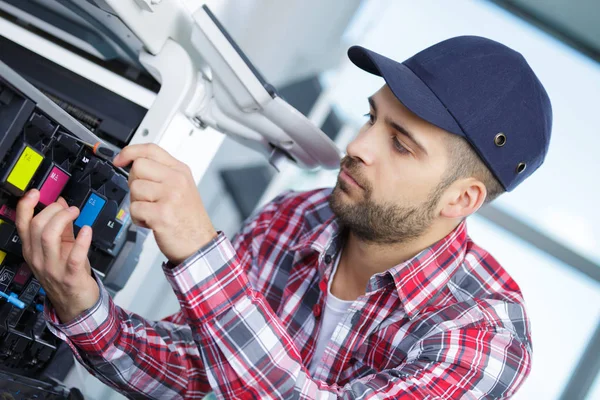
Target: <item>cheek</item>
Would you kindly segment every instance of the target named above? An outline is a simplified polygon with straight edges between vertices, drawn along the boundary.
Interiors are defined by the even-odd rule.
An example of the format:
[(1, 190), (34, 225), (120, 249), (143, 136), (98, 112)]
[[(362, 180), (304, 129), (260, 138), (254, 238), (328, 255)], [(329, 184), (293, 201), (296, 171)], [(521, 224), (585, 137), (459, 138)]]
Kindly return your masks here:
[(405, 205), (420, 204), (430, 196), (433, 190), (438, 185), (438, 180), (432, 176), (423, 168), (416, 167), (409, 162), (399, 167), (390, 168), (390, 172), (381, 173), (377, 178), (373, 190), (373, 196), (374, 201)]

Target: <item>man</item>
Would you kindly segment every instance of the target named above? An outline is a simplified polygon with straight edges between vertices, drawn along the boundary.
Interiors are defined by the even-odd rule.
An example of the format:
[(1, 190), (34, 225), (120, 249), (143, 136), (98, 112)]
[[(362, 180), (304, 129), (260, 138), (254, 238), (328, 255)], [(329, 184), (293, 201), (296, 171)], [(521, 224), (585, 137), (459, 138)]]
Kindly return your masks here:
[(548, 149), (551, 127), (551, 107), (547, 94), (521, 54), (481, 37), (457, 37), (432, 46), (400, 64), (361, 47), (351, 47), (349, 57), (359, 68), (384, 77), (386, 84), (369, 99), (369, 118), (347, 150), (335, 189), (281, 194), (247, 222), (233, 243), (212, 227), (188, 168), (155, 145), (125, 147), (114, 163), (120, 167), (133, 163), (130, 176), (131, 214), (137, 224), (152, 229), (159, 246), (168, 260), (163, 269), (179, 300), (182, 311), (160, 322), (149, 321), (117, 307), (91, 272), (86, 257), (92, 230), (86, 226), (74, 240), (71, 226), (79, 211), (60, 200), (33, 217), (39, 194), (32, 190), (18, 205), (17, 223), (26, 259), (49, 295), (45, 313), (52, 331), (70, 345), (78, 360), (100, 379), (131, 398), (201, 398), (210, 390), (226, 399), (280, 398), (359, 398), (363, 399), (508, 398), (521, 386), (530, 371), (532, 350), (529, 325), (519, 287), (493, 257), (469, 239), (464, 219), (503, 192), (513, 189), (541, 165)]

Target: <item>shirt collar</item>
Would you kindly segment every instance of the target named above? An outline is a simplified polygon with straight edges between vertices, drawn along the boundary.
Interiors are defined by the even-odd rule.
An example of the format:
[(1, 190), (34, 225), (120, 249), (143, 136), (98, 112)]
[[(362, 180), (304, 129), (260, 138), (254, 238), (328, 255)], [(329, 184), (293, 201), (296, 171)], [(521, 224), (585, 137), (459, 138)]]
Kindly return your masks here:
[(331, 273), (331, 263), (324, 262), (324, 259), (329, 256), (332, 260), (341, 248), (343, 232), (333, 212), (329, 206), (328, 201), (323, 201), (315, 207), (305, 212), (302, 219), (303, 225), (302, 233), (299, 238), (290, 250), (301, 253), (318, 253), (318, 270), (320, 277), (324, 277), (326, 272)]
[[(327, 265), (322, 260), (327, 256), (334, 257), (337, 252), (341, 249), (341, 240), (342, 232), (338, 223), (335, 217), (332, 214), (327, 220), (302, 235), (295, 245), (291, 247), (291, 251), (308, 252), (317, 252), (319, 255), (319, 261), (318, 265), (320, 275), (323, 276)], [(308, 219), (310, 215), (304, 216)]]
[[(367, 293), (374, 292), (386, 286), (393, 284), (401, 302), (409, 318), (413, 318), (431, 302), (441, 292), (464, 259), (468, 238), (465, 220), (445, 237), (431, 246), (423, 250), (414, 257), (388, 270), (373, 276), (370, 280), (367, 287)], [(305, 216), (306, 231), (291, 248), (292, 251), (309, 252), (318, 252), (318, 272), (321, 277), (330, 275), (332, 262), (328, 263), (323, 261), (328, 256), (333, 259), (342, 246), (343, 233), (333, 213), (329, 209), (330, 215), (324, 214), (323, 209), (307, 212)]]
[(456, 227), (456, 228), (440, 241), (425, 249), (413, 258), (390, 269), (381, 274), (388, 275), (393, 280), (400, 300), (409, 318), (413, 318), (428, 305), (432, 302), (447, 284), (464, 259), (467, 247), (468, 238), (465, 220)]

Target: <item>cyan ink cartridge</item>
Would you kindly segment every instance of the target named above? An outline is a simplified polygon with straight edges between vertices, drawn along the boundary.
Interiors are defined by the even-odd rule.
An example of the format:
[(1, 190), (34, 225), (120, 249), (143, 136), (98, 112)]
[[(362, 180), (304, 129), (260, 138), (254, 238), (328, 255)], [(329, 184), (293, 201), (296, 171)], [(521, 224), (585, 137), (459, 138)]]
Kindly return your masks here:
[(2, 183), (6, 189), (12, 194), (19, 197), (23, 195), (28, 188), (33, 178), (45, 157), (34, 148), (22, 142), (14, 154), (12, 159), (7, 165), (4, 175), (2, 179)]
[(91, 191), (83, 207), (80, 212), (80, 214), (74, 223), (76, 227), (81, 228), (86, 225), (92, 227), (96, 221), (103, 208), (106, 203), (106, 198), (94, 191)]

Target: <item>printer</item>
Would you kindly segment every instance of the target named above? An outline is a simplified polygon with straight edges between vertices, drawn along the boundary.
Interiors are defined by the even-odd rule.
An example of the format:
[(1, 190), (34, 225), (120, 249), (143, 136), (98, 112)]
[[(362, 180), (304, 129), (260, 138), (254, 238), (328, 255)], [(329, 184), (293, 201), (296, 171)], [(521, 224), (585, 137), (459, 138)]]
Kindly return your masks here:
[[(56, 360), (65, 350), (63, 344), (46, 329), (43, 313), (45, 292), (24, 261), (14, 223), (16, 201), (31, 187), (41, 191), (40, 210), (61, 196), (81, 210), (80, 217), (73, 223), (75, 232), (84, 225), (93, 226), (94, 234), (89, 256), (93, 271), (114, 296), (128, 289), (134, 293), (153, 266), (161, 262), (162, 258), (148, 231), (134, 226), (129, 216), (129, 201), (126, 170), (116, 168), (92, 147), (97, 143), (116, 152), (129, 144), (156, 143), (190, 165), (196, 179), (200, 179), (225, 135), (263, 154), (276, 169), (286, 162), (305, 169), (338, 168), (341, 153), (334, 143), (317, 127), (278, 95), (277, 90), (265, 80), (206, 5), (192, 7), (182, 0), (0, 0), (0, 393), (38, 396), (42, 398), (78, 398), (81, 394), (60, 384), (55, 371), (68, 366)], [(145, 271), (136, 268), (140, 259), (147, 261)]]

